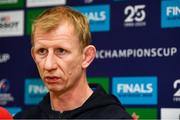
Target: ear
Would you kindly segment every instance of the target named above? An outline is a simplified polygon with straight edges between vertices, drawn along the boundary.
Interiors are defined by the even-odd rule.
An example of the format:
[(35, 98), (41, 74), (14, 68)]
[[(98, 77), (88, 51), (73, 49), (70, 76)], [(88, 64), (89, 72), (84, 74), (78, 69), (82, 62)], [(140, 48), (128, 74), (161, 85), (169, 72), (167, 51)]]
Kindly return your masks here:
[(88, 45), (88, 46), (84, 48), (83, 53), (83, 57), (82, 68), (87, 68), (91, 63), (94, 59), (96, 55), (96, 50), (95, 46), (91, 45)]

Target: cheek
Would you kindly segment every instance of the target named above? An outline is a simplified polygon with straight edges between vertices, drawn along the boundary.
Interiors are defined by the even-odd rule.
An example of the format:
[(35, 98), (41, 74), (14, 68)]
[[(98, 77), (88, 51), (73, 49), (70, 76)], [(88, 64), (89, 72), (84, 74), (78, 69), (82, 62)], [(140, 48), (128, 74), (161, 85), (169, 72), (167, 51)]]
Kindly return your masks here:
[(38, 69), (40, 73), (41, 74), (44, 64), (43, 60), (37, 59), (36, 58), (35, 62)]
[(71, 75), (74, 73), (75, 74), (81, 70), (81, 64), (80, 60), (81, 59), (77, 60), (78, 59), (74, 60), (71, 62), (72, 63), (67, 66), (68, 68), (68, 74)]
[(68, 68), (68, 74), (71, 75), (74, 73), (78, 72), (80, 69), (80, 65), (76, 64), (72, 64), (74, 65), (70, 65), (72, 66)]

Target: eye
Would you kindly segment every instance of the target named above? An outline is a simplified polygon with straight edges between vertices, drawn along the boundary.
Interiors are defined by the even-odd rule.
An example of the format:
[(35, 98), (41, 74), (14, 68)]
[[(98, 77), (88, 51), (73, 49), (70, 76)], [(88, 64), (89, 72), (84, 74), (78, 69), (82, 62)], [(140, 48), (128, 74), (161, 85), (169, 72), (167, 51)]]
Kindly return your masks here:
[(67, 51), (66, 50), (62, 48), (57, 48), (59, 49), (56, 49), (55, 53), (58, 55), (62, 55), (66, 54)]
[(37, 50), (37, 53), (40, 55), (44, 55), (48, 52), (47, 51), (45, 48), (41, 48)]

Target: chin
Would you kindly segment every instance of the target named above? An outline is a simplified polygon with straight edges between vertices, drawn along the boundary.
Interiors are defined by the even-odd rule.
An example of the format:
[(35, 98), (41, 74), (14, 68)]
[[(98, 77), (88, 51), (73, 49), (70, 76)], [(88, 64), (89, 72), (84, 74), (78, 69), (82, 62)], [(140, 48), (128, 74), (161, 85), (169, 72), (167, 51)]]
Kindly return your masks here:
[(56, 86), (48, 86), (48, 90), (51, 92), (57, 93), (58, 92), (59, 93), (63, 91), (64, 91), (64, 89)]

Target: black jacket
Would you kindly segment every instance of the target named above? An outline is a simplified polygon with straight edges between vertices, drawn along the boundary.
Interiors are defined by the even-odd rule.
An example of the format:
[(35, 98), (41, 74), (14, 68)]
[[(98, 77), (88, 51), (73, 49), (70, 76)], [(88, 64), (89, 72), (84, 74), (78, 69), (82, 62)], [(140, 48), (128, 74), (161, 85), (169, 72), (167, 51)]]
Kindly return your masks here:
[(52, 110), (50, 104), (50, 97), (48, 93), (41, 102), (37, 106), (21, 112), (17, 113), (14, 117), (16, 119), (20, 119), (18, 118), (24, 119), (28, 118), (33, 119), (41, 118), (48, 119), (56, 119), (60, 118), (65, 119), (106, 119), (131, 119), (131, 117), (124, 109), (115, 97), (109, 95), (105, 93), (105, 92), (99, 85), (94, 92), (84, 104), (80, 107), (76, 109), (70, 111), (66, 111), (62, 113), (55, 111)]

